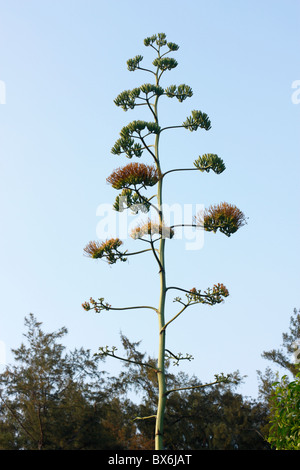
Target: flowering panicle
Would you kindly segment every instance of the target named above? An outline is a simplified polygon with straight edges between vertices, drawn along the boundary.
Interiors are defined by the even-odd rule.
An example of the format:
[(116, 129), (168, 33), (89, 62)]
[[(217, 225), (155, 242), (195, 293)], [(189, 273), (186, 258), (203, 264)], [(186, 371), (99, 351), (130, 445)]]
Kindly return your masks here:
[(151, 204), (148, 202), (147, 198), (144, 198), (134, 191), (126, 187), (116, 198), (115, 202), (113, 205), (113, 209), (119, 212), (123, 212), (124, 210), (129, 208), (135, 215), (140, 211), (143, 213), (149, 212)]
[(179, 47), (178, 45), (172, 42), (168, 42), (166, 38), (166, 34), (164, 33), (160, 33), (153, 35), (144, 39), (144, 44), (146, 47), (150, 46), (155, 48), (154, 44), (160, 47), (167, 45), (170, 51), (176, 51), (180, 48)]
[[(155, 122), (149, 122), (138, 120), (130, 123), (126, 126), (123, 127), (120, 133), (120, 137), (115, 143), (110, 152), (117, 155), (124, 153), (128, 158), (132, 158), (134, 156), (139, 157), (142, 155), (144, 147), (138, 142), (135, 142), (134, 138), (144, 139), (147, 135), (152, 134), (159, 134), (161, 129), (159, 125)], [(142, 130), (146, 130), (147, 134), (142, 135)]]
[(186, 296), (189, 302), (193, 302), (205, 304), (212, 305), (223, 302), (225, 297), (229, 296), (228, 290), (223, 284), (219, 283), (214, 285), (212, 289), (210, 288), (206, 289), (202, 295), (201, 290), (197, 290), (196, 288), (192, 288)]
[(197, 110), (193, 110), (191, 116), (187, 118), (185, 122), (183, 123), (183, 127), (190, 130), (191, 131), (196, 131), (199, 127), (208, 130), (211, 128), (211, 122), (208, 117), (206, 113), (202, 113), (201, 111)]
[[(136, 100), (144, 101), (144, 103), (138, 103), (139, 105), (143, 104), (147, 105), (146, 101), (149, 100), (155, 96), (159, 96), (163, 94), (164, 90), (162, 87), (147, 83), (131, 90), (126, 90), (122, 92), (118, 95), (114, 101), (115, 104), (120, 107), (125, 111), (129, 109), (134, 109), (136, 105)], [(141, 96), (141, 92), (145, 94), (145, 97)]]
[(212, 170), (217, 174), (218, 174), (222, 173), (225, 169), (226, 168), (224, 163), (222, 159), (217, 156), (219, 155), (213, 154), (204, 154), (203, 156), (199, 156), (199, 158), (198, 159), (194, 161), (194, 166), (203, 172), (204, 171), (208, 172)]
[(122, 253), (117, 249), (124, 243), (118, 238), (113, 238), (102, 242), (96, 241), (92, 241), (88, 243), (84, 249), (85, 255), (89, 257), (94, 259), (105, 258), (109, 264), (115, 264), (118, 260), (122, 261), (126, 261), (127, 259), (125, 256), (126, 252)]
[(164, 226), (163, 225), (156, 222), (152, 222), (149, 218), (148, 221), (134, 228), (131, 232), (131, 237), (135, 239), (137, 239), (141, 238), (145, 235), (161, 235), (161, 238), (170, 238), (170, 239), (174, 236), (174, 232), (173, 228)]
[(194, 223), (199, 226), (203, 227), (207, 231), (212, 231), (215, 233), (218, 229), (228, 237), (232, 234), (236, 232), (239, 228), (246, 224), (246, 220), (245, 216), (242, 211), (235, 206), (224, 202), (217, 205), (211, 206), (207, 209), (205, 209), (204, 214), (199, 214), (194, 217)]
[(183, 102), (186, 98), (191, 97), (192, 97), (193, 93), (191, 87), (187, 85), (183, 84), (182, 84), (178, 86), (172, 85), (165, 89), (165, 93), (168, 97), (172, 98), (176, 97), (177, 98), (179, 102)]
[(139, 55), (138, 55), (133, 58), (128, 60), (127, 62), (127, 66), (129, 71), (134, 71), (139, 68), (139, 65), (142, 60), (143, 60), (143, 56)]
[(98, 313), (103, 310), (110, 310), (111, 306), (110, 304), (106, 303), (104, 303), (104, 298), (99, 298), (98, 301), (96, 301), (91, 297), (89, 302), (84, 302), (82, 305), (83, 308), (87, 311), (91, 310), (95, 310), (96, 313)]
[(123, 167), (117, 169), (108, 177), (106, 181), (111, 184), (113, 188), (118, 189), (127, 188), (130, 186), (142, 185), (143, 187), (155, 185), (158, 182), (159, 178), (158, 172), (155, 166), (152, 166), (141, 163), (135, 163), (131, 163)]

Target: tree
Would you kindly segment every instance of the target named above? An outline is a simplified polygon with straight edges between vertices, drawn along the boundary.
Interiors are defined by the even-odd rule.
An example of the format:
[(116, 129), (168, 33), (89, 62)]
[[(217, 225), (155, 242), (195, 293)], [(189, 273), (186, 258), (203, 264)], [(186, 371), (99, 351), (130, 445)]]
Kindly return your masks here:
[[(168, 407), (165, 419), (164, 445), (166, 450), (269, 450), (270, 446), (264, 438), (262, 431), (268, 422), (268, 415), (266, 406), (262, 403), (245, 399), (239, 394), (234, 391), (241, 379), (238, 372), (232, 374), (236, 379), (236, 383), (221, 383), (204, 387), (196, 376), (190, 377), (182, 372), (172, 373), (172, 361), (168, 360), (165, 366), (167, 389), (174, 391), (168, 395)], [(109, 396), (119, 398), (124, 404), (124, 412), (127, 417), (136, 416), (134, 421), (138, 429), (139, 442), (131, 440), (131, 449), (137, 449), (136, 445), (144, 445), (144, 449), (153, 448), (154, 437), (154, 431), (151, 420), (142, 418), (155, 414), (158, 389), (156, 374), (151, 367), (156, 363), (155, 358), (146, 356), (137, 349), (141, 342), (132, 343), (122, 335), (121, 337), (124, 350), (123, 356), (129, 361), (123, 361), (124, 369), (118, 376), (112, 378), (108, 390)], [(133, 403), (128, 400), (128, 392), (135, 392), (138, 399)]]
[(18, 349), (13, 350), (16, 364), (12, 366), (7, 366), (5, 370), (0, 376), (0, 449), (23, 449), (27, 450), (60, 449), (110, 449), (119, 445), (112, 431), (105, 426), (105, 419), (107, 398), (101, 387), (103, 383), (103, 373), (98, 370), (99, 359), (91, 358), (90, 352), (82, 349), (75, 349), (72, 353), (64, 354), (65, 347), (58, 342), (67, 332), (67, 328), (62, 328), (56, 332), (47, 334), (42, 331), (41, 325), (32, 314), (24, 320), (28, 331), (24, 336), (29, 344), (22, 343)]
[(293, 359), (297, 350), (300, 350), (299, 338), (300, 340), (300, 311), (295, 308), (290, 318), (289, 333), (287, 332), (282, 334), (282, 338), (283, 340), (282, 345), (284, 350), (280, 349), (268, 351), (263, 352), (262, 357), (275, 363), (279, 365), (283, 368), (287, 370), (295, 376), (298, 371), (297, 365)]
[[(156, 374), (151, 366), (156, 365), (156, 359), (147, 356), (138, 350), (139, 342), (131, 343), (125, 336), (121, 336), (125, 356), (124, 367), (118, 376), (114, 377), (97, 369), (96, 364), (101, 357), (90, 358), (88, 351), (78, 349), (76, 355), (72, 353), (64, 354), (66, 348), (58, 342), (66, 332), (65, 328), (50, 334), (44, 334), (39, 323), (32, 315), (24, 321), (29, 330), (25, 337), (30, 338), (28, 344), (23, 344), (15, 350), (16, 366), (8, 366), (0, 376), (0, 449), (4, 450), (63, 450), (102, 450), (142, 450), (153, 449), (154, 429), (151, 420), (142, 418), (156, 413), (156, 400), (158, 389)], [(169, 395), (165, 434), (165, 446), (166, 450), (211, 449), (264, 449), (268, 444), (261, 438), (261, 430), (265, 423), (266, 415), (262, 404), (249, 402), (234, 392), (236, 386), (232, 383), (221, 383), (216, 386), (201, 387), (201, 382), (195, 377), (189, 377), (181, 371), (177, 374), (171, 372), (172, 361), (168, 360), (166, 364), (166, 378), (168, 390), (174, 390)], [(136, 398), (133, 402), (128, 395), (136, 392)], [(239, 383), (239, 372), (232, 374)]]
[[(264, 351), (261, 356), (274, 364), (279, 366), (291, 375), (295, 377), (298, 371), (297, 367), (297, 363), (300, 359), (298, 356), (300, 351), (300, 310), (295, 308), (290, 318), (289, 331), (282, 334), (282, 344), (280, 349), (273, 349), (269, 351)], [(272, 384), (278, 380), (278, 373), (276, 373), (269, 367), (267, 367), (263, 376), (262, 371), (258, 371), (258, 376), (261, 384), (260, 387), (260, 394), (267, 397), (272, 393), (273, 389)]]
[(268, 425), (264, 429), (268, 442), (277, 449), (282, 450), (299, 450), (300, 446), (299, 420), (300, 418), (300, 377), (299, 373), (300, 351), (300, 310), (295, 308), (290, 318), (289, 331), (282, 334), (282, 348), (263, 352), (262, 357), (283, 368), (288, 374), (283, 375), (279, 380), (279, 372), (274, 372), (269, 366), (263, 375), (259, 370), (258, 375), (261, 382), (260, 389), (260, 394), (265, 398), (269, 411)]
[(286, 375), (282, 377), (281, 381), (274, 384), (274, 390), (271, 396), (270, 405), (271, 405), (270, 414), (270, 422), (271, 424), (269, 432), (268, 442), (275, 446), (276, 450), (300, 450), (300, 374), (299, 364), (295, 368), (299, 370), (295, 375), (295, 380), (289, 382)]
[[(163, 200), (163, 181), (173, 172), (192, 170), (220, 174), (225, 170), (225, 164), (217, 154), (205, 154), (195, 159), (193, 168), (174, 168), (164, 171), (160, 152), (160, 138), (162, 134), (176, 128), (186, 129), (192, 132), (202, 129), (208, 131), (212, 126), (207, 114), (198, 110), (193, 110), (183, 123), (161, 126), (158, 103), (162, 97), (176, 98), (180, 103), (193, 95), (191, 87), (184, 84), (165, 87), (161, 85), (162, 78), (166, 72), (175, 68), (178, 64), (169, 54), (178, 50), (179, 46), (172, 42), (168, 42), (165, 34), (161, 33), (144, 39), (144, 45), (153, 49), (156, 55), (152, 63), (154, 69), (141, 66), (143, 58), (140, 54), (127, 61), (129, 71), (143, 71), (152, 76), (154, 82), (144, 84), (132, 90), (126, 90), (119, 94), (113, 102), (126, 111), (142, 105), (149, 110), (152, 121), (135, 120), (122, 128), (120, 137), (112, 148), (112, 154), (117, 155), (123, 154), (130, 159), (134, 157), (140, 158), (145, 151), (152, 160), (152, 165), (134, 162), (117, 169), (107, 178), (107, 182), (114, 188), (121, 191), (113, 206), (118, 211), (129, 209), (138, 212), (150, 213), (151, 217), (136, 226), (131, 233), (132, 238), (148, 244), (148, 248), (131, 253), (123, 248), (123, 242), (118, 238), (101, 241), (90, 241), (84, 250), (85, 254), (94, 259), (104, 259), (110, 264), (126, 261), (129, 256), (151, 251), (159, 268), (160, 293), (157, 306), (113, 307), (101, 297), (97, 300), (91, 299), (82, 306), (87, 310), (93, 309), (97, 312), (110, 310), (151, 309), (158, 314), (158, 351), (157, 364), (150, 366), (157, 376), (158, 386), (158, 397), (157, 410), (150, 418), (155, 418), (155, 449), (163, 449), (164, 418), (167, 396), (171, 393), (166, 387), (165, 363), (167, 351), (166, 346), (166, 328), (190, 306), (198, 304), (214, 305), (222, 302), (229, 294), (226, 287), (219, 283), (203, 291), (198, 288), (189, 289), (167, 285), (166, 274), (165, 243), (167, 239), (172, 239), (177, 228), (185, 224), (167, 226), (165, 219)], [(229, 237), (246, 223), (244, 214), (234, 205), (223, 202), (196, 214), (190, 226), (212, 232), (220, 231)], [(173, 300), (179, 305), (179, 312), (167, 322), (165, 313), (166, 297), (172, 290), (183, 292), (185, 298), (177, 297)], [(178, 360), (191, 359), (172, 352), (167, 352)], [(101, 350), (103, 354), (116, 356), (114, 349)], [(150, 196), (145, 195), (146, 190), (156, 187), (156, 192)], [(216, 382), (227, 380), (224, 376), (217, 378)]]

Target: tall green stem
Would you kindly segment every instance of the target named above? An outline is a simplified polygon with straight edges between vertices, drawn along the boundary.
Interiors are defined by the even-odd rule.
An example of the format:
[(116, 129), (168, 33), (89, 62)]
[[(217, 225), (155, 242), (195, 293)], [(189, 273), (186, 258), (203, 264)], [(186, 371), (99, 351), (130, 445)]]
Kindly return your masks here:
[[(165, 340), (166, 330), (164, 329), (165, 321), (165, 308), (166, 286), (165, 261), (165, 239), (160, 239), (159, 255), (159, 259), (161, 267), (160, 272), (160, 294), (158, 311), (159, 333), (158, 369), (158, 386), (159, 388), (158, 403), (155, 436), (155, 450), (163, 450), (163, 427), (166, 398), (165, 369)], [(162, 182), (160, 181), (159, 185), (160, 187), (158, 192), (159, 196), (159, 206), (161, 203), (161, 196)], [(160, 222), (162, 223), (163, 214), (161, 212), (161, 218)]]
[[(164, 417), (166, 401), (165, 365), (165, 338), (166, 332), (164, 328), (165, 322), (165, 309), (166, 287), (165, 258), (165, 239), (161, 237), (159, 248), (160, 274), (160, 294), (158, 310), (159, 334), (158, 367), (157, 377), (158, 375), (158, 387), (159, 389), (155, 433), (155, 450), (163, 450), (163, 433)], [(158, 182), (158, 187), (157, 198), (159, 214), (159, 224), (163, 227), (163, 206), (162, 191), (163, 179), (161, 178)], [(161, 174), (159, 155), (159, 134), (156, 134), (155, 147), (156, 163), (159, 174)], [(155, 102), (154, 110), (156, 118), (156, 122), (158, 123), (158, 114), (157, 109), (158, 97), (157, 95)], [(158, 85), (159, 80), (157, 71), (156, 78), (156, 84)]]

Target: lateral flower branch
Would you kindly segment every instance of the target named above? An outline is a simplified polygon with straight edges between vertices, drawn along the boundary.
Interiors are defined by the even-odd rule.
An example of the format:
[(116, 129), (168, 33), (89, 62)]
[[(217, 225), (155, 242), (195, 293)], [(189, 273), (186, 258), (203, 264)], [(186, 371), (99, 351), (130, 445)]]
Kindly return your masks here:
[[(156, 370), (158, 386), (157, 411), (155, 415), (135, 418), (138, 420), (155, 418), (155, 450), (162, 450), (164, 446), (164, 418), (168, 394), (191, 388), (167, 390), (165, 366), (168, 359), (173, 359), (176, 365), (183, 360), (192, 360), (192, 355), (175, 354), (166, 348), (166, 329), (172, 323), (190, 306), (204, 304), (212, 306), (219, 304), (230, 294), (227, 289), (221, 282), (203, 291), (195, 287), (189, 290), (180, 287), (168, 286), (166, 278), (167, 270), (165, 251), (166, 242), (172, 240), (176, 232), (176, 228), (184, 225), (166, 226), (163, 202), (163, 181), (166, 176), (179, 171), (198, 171), (202, 174), (212, 172), (220, 176), (226, 169), (224, 161), (214, 153), (207, 153), (194, 158), (187, 167), (162, 170), (166, 162), (160, 155), (160, 138), (163, 133), (179, 128), (193, 132), (200, 130), (208, 132), (211, 128), (211, 122), (207, 114), (200, 110), (192, 110), (190, 115), (181, 123), (161, 125), (159, 113), (159, 104), (162, 99), (176, 99), (180, 103), (193, 96), (192, 88), (186, 84), (162, 86), (161, 80), (165, 73), (177, 67), (177, 61), (168, 55), (179, 50), (179, 45), (168, 41), (164, 32), (145, 38), (144, 45), (153, 50), (156, 55), (150, 66), (143, 66), (143, 55), (137, 55), (126, 62), (129, 72), (140, 71), (147, 73), (153, 79), (152, 83), (147, 82), (131, 90), (125, 90), (115, 98), (114, 103), (126, 112), (141, 106), (146, 107), (150, 116), (150, 120), (134, 120), (121, 129), (119, 137), (111, 149), (111, 153), (116, 156), (123, 155), (129, 159), (140, 158), (145, 154), (151, 160), (152, 164), (133, 162), (114, 170), (106, 180), (112, 188), (121, 191), (112, 207), (119, 212), (129, 209), (134, 213), (147, 213), (151, 211), (151, 216), (145, 221), (140, 222), (132, 230), (130, 234), (135, 241), (148, 243), (148, 248), (131, 253), (124, 249), (122, 241), (117, 238), (101, 241), (91, 241), (84, 249), (84, 255), (94, 259), (104, 259), (110, 264), (127, 261), (128, 256), (151, 251), (159, 267), (158, 274), (160, 286), (160, 291), (156, 306), (113, 307), (101, 297), (97, 300), (92, 299), (82, 304), (86, 311), (93, 310), (97, 313), (104, 311), (152, 309), (158, 317), (158, 349)], [(196, 214), (189, 226), (209, 232), (220, 232), (229, 237), (246, 223), (245, 215), (235, 206), (226, 202), (210, 206), (202, 213)], [(166, 297), (170, 290), (177, 290), (184, 293), (185, 297), (175, 297), (174, 302), (180, 304), (180, 310), (173, 316), (167, 318)], [(122, 360), (127, 360), (115, 354), (115, 348), (109, 349), (100, 348), (99, 354), (113, 357)], [(226, 382), (230, 379), (220, 374), (209, 385)], [(128, 362), (140, 364), (129, 357)], [(156, 218), (152, 217), (152, 208)]]

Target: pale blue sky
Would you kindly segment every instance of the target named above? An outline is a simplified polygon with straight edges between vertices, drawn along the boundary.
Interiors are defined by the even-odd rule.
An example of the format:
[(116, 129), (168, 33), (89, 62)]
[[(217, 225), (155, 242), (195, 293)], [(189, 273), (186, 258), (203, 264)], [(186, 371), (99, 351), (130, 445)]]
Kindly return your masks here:
[[(125, 113), (114, 105), (113, 100), (122, 91), (149, 81), (149, 76), (142, 72), (128, 72), (126, 60), (141, 53), (150, 64), (154, 57), (143, 44), (143, 38), (164, 31), (169, 40), (181, 46), (174, 56), (179, 62), (177, 69), (165, 74), (163, 85), (186, 83), (192, 87), (195, 95), (181, 104), (169, 99), (161, 100), (161, 115), (166, 125), (181, 124), (194, 108), (209, 114), (213, 129), (194, 133), (179, 129), (166, 134), (162, 142), (161, 155), (164, 169), (189, 166), (199, 154), (216, 153), (225, 160), (226, 170), (223, 174), (173, 173), (164, 185), (166, 203), (213, 204), (225, 200), (238, 206), (249, 217), (248, 224), (229, 239), (221, 234), (205, 234), (204, 247), (198, 251), (185, 251), (183, 241), (173, 240), (167, 244), (168, 283), (188, 288), (195, 286), (202, 289), (222, 281), (231, 293), (226, 302), (213, 308), (192, 307), (167, 330), (168, 347), (175, 352), (190, 353), (196, 358), (179, 369), (196, 374), (201, 381), (209, 380), (217, 373), (238, 370), (248, 377), (240, 392), (255, 396), (257, 391), (256, 369), (264, 370), (268, 363), (261, 358), (261, 352), (281, 345), (281, 334), (288, 329), (289, 319), (294, 307), (299, 308), (299, 140), (300, 106), (292, 102), (292, 82), (300, 80), (299, 51), (300, 3), (295, 0), (270, 0), (156, 1), (149, 2), (84, 0), (0, 0), (0, 79), (6, 84), (6, 104), (0, 104), (1, 243), (0, 248), (0, 283), (1, 287), (0, 340), (6, 346), (7, 361), (11, 360), (10, 349), (20, 344), (24, 330), (24, 317), (32, 311), (48, 332), (66, 326), (69, 331), (64, 343), (71, 348), (83, 346), (96, 352), (98, 346), (119, 345), (120, 330), (133, 341), (142, 340), (142, 348), (154, 355), (157, 351), (157, 318), (151, 311), (94, 314), (83, 310), (80, 304), (91, 297), (103, 297), (114, 306), (156, 302), (159, 285), (156, 266), (150, 256), (130, 258), (130, 263), (110, 267), (103, 262), (95, 262), (82, 256), (84, 245), (96, 238), (97, 206), (115, 201), (116, 192), (104, 182), (113, 169), (129, 162), (126, 158), (112, 155), (110, 151), (123, 125), (140, 118), (139, 109)], [(120, 366), (109, 360), (106, 367), (114, 373)], [(168, 316), (176, 313), (170, 296)]]

